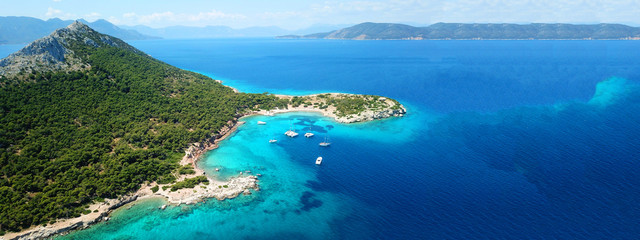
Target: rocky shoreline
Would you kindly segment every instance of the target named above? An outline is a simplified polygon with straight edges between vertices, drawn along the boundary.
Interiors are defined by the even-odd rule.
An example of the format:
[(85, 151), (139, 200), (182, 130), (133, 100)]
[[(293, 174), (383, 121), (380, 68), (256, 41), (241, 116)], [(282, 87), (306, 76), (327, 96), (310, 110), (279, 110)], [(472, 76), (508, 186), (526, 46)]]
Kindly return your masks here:
[[(201, 183), (193, 188), (185, 188), (171, 193), (170, 189), (162, 190), (163, 185), (159, 185), (159, 190), (154, 193), (151, 188), (155, 183), (143, 185), (139, 190), (134, 193), (123, 196), (116, 199), (107, 199), (103, 202), (96, 203), (89, 206), (90, 214), (84, 215), (74, 218), (60, 220), (56, 223), (45, 226), (37, 226), (18, 232), (8, 233), (3, 236), (0, 236), (0, 240), (9, 239), (43, 239), (52, 237), (56, 235), (63, 235), (70, 231), (77, 230), (82, 230), (102, 221), (108, 221), (109, 214), (118, 208), (134, 201), (154, 197), (164, 197), (168, 203), (177, 205), (184, 204), (194, 204), (206, 198), (214, 198), (221, 200), (234, 198), (241, 194), (251, 194), (250, 190), (259, 191), (257, 176), (239, 174), (241, 175), (232, 178), (227, 181), (220, 181), (207, 177), (209, 184), (207, 185)], [(183, 180), (189, 177), (204, 175), (204, 171), (196, 167), (196, 163), (203, 154), (210, 150), (217, 148), (219, 142), (225, 139), (236, 130), (241, 125), (245, 122), (237, 122), (237, 119), (233, 119), (222, 129), (215, 136), (200, 143), (194, 143), (187, 149), (181, 163), (183, 165), (191, 164), (196, 172), (189, 175), (181, 175), (178, 181)]]
[[(164, 197), (168, 203), (177, 205), (184, 204), (192, 204), (202, 201), (207, 198), (214, 198), (221, 200), (234, 198), (242, 194), (247, 195), (260, 190), (258, 184), (258, 177), (240, 172), (238, 176), (232, 178), (227, 181), (220, 181), (207, 176), (208, 184), (201, 183), (192, 188), (181, 189), (173, 192), (168, 188), (162, 190), (163, 186), (170, 186), (170, 184), (160, 185), (153, 183), (145, 184), (135, 193), (123, 196), (117, 199), (107, 199), (103, 202), (90, 205), (91, 213), (75, 218), (61, 220), (53, 224), (45, 226), (38, 226), (15, 233), (8, 233), (4, 236), (0, 236), (0, 240), (9, 239), (40, 239), (49, 238), (56, 235), (63, 235), (70, 231), (83, 229), (102, 221), (108, 221), (109, 214), (116, 209), (133, 201), (154, 197)], [(305, 111), (310, 112), (318, 112), (341, 123), (348, 123), (363, 122), (392, 117), (400, 117), (407, 113), (404, 106), (390, 99), (383, 98), (379, 100), (388, 107), (380, 109), (367, 109), (357, 114), (342, 116), (336, 115), (336, 108), (332, 106), (321, 108), (317, 105), (298, 106), (294, 107), (290, 105), (285, 109), (279, 109), (267, 111), (263, 110), (250, 112), (239, 117), (255, 115), (272, 115), (280, 113)], [(177, 181), (181, 181), (187, 178), (198, 176), (206, 176), (204, 171), (198, 168), (196, 163), (206, 152), (217, 148), (219, 142), (227, 138), (244, 123), (235, 117), (214, 136), (201, 142), (191, 144), (185, 151), (185, 155), (179, 164), (193, 166), (195, 173), (187, 175), (180, 175)], [(329, 93), (323, 95), (334, 96), (359, 96), (353, 94)], [(282, 95), (275, 95), (280, 98), (290, 99), (294, 96)], [(303, 96), (314, 99), (322, 94)], [(155, 192), (151, 191), (152, 185), (160, 188)]]
[[(114, 210), (139, 198), (136, 194), (123, 196), (117, 199), (106, 199), (104, 202), (91, 205), (89, 209), (93, 211), (89, 214), (75, 218), (62, 220), (47, 226), (39, 226), (16, 233), (8, 233), (0, 239), (42, 239), (49, 238), (56, 235), (63, 234), (73, 230), (79, 230), (87, 228), (96, 223), (103, 221), (108, 221), (108, 215)], [(94, 212), (93, 210), (98, 210), (98, 212)]]

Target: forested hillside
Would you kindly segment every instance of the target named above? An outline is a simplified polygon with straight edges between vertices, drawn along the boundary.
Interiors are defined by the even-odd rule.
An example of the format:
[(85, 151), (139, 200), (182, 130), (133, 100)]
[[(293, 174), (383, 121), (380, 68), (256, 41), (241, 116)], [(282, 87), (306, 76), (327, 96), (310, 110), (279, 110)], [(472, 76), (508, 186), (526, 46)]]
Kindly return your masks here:
[(209, 139), (238, 115), (252, 108), (273, 108), (278, 101), (271, 95), (237, 93), (206, 76), (182, 70), (154, 59), (119, 40), (105, 40), (110, 37), (98, 33), (76, 22), (76, 28), (60, 33), (54, 39), (66, 48), (65, 59), (80, 59), (76, 67), (49, 71), (36, 71), (26, 65), (19, 75), (2, 77), (0, 91), (0, 232), (17, 231), (33, 225), (51, 223), (57, 219), (78, 216), (86, 212), (86, 205), (104, 198), (114, 198), (137, 189), (146, 181), (172, 182), (173, 176), (188, 144)]

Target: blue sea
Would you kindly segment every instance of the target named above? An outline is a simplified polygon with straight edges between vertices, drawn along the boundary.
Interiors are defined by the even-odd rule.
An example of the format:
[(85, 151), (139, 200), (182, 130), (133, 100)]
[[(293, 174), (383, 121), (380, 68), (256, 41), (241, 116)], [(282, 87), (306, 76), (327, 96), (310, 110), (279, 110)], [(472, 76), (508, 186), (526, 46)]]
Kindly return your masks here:
[[(408, 108), (406, 117), (354, 124), (340, 124), (314, 113), (294, 113), (243, 118), (246, 124), (197, 163), (209, 173), (220, 167), (220, 174), (210, 176), (224, 179), (246, 170), (261, 174), (260, 191), (236, 199), (170, 207), (163, 211), (157, 209), (165, 201), (156, 199), (139, 202), (129, 209), (123, 208), (114, 212), (112, 220), (66, 236), (61, 239), (640, 239), (640, 41), (365, 41), (242, 39), (215, 39), (211, 40), (156, 40), (131, 42), (134, 46), (167, 63), (213, 77), (244, 92), (264, 92), (299, 95), (326, 92), (336, 92), (383, 95), (397, 99)], [(315, 138), (288, 138), (282, 134), (292, 125), (300, 132), (313, 131)], [(327, 135), (331, 141), (330, 148), (317, 146)], [(318, 167), (314, 162), (319, 155), (325, 159)], [(280, 141), (276, 144), (267, 143), (273, 137)], [(267, 125), (257, 125), (256, 121), (266, 121)]]

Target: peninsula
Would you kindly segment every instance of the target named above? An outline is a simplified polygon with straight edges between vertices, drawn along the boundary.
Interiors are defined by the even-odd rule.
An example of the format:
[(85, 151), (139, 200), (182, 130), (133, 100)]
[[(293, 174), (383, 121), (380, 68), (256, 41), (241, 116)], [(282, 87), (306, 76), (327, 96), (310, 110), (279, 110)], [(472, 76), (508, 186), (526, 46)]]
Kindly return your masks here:
[(565, 40), (600, 40), (615, 39), (640, 40), (640, 28), (619, 24), (593, 24), (589, 25), (567, 24), (560, 23), (556, 24), (535, 23), (529, 24), (474, 24), (452, 23), (438, 23), (425, 27), (416, 27), (404, 24), (386, 23), (375, 23), (368, 22), (329, 32), (312, 34), (300, 36), (293, 35), (280, 36), (276, 38), (311, 39), (340, 39), (363, 40), (484, 40), (529, 40), (542, 39)]
[(271, 114), (290, 111), (316, 111), (345, 123), (364, 121), (405, 115), (406, 109), (396, 100), (379, 96), (331, 93), (306, 96), (293, 96), (241, 93), (203, 75), (179, 69), (157, 60), (117, 38), (99, 33), (78, 21), (30, 44), (21, 50), (0, 61), (0, 148), (4, 150), (0, 154), (0, 239), (21, 239), (44, 238), (76, 229), (81, 229), (97, 222), (107, 220), (111, 211), (135, 200), (152, 197), (165, 197), (170, 204), (190, 204), (209, 198), (223, 200), (243, 194), (251, 194), (259, 190), (259, 178), (243, 171), (227, 181), (216, 180), (214, 172), (205, 172), (197, 167), (196, 163), (204, 153), (217, 147), (217, 143), (230, 135), (242, 123), (239, 118), (253, 114)]
[(341, 123), (349, 123), (370, 121), (395, 116), (404, 116), (406, 109), (397, 101), (393, 99), (371, 95), (364, 95), (337, 93), (326, 93), (322, 94), (317, 94), (302, 96), (274, 95), (287, 104), (282, 108), (255, 111), (254, 114), (271, 115), (278, 113), (302, 111), (314, 112), (318, 112)]

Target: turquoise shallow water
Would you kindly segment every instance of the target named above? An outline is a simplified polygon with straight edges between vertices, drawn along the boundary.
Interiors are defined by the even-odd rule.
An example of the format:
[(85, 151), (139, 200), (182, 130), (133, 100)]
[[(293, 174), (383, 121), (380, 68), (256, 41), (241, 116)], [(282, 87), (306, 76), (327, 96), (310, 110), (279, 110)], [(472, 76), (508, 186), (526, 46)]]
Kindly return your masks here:
[[(353, 165), (353, 161), (361, 161), (350, 156), (349, 149), (338, 145), (344, 142), (383, 146), (408, 142), (417, 137), (414, 133), (425, 126), (414, 124), (428, 121), (415, 121), (420, 115), (414, 112), (404, 118), (387, 120), (370, 123), (348, 125), (337, 123), (316, 113), (297, 112), (265, 116), (254, 116), (243, 118), (245, 122), (231, 137), (220, 143), (220, 147), (206, 155), (197, 165), (208, 173), (216, 173), (213, 177), (223, 180), (248, 170), (255, 174), (262, 174), (259, 183), (261, 190), (249, 196), (241, 196), (235, 199), (222, 201), (211, 200), (197, 205), (170, 207), (164, 212), (157, 209), (166, 202), (161, 199), (142, 200), (130, 209), (119, 209), (108, 223), (102, 223), (89, 229), (72, 234), (62, 239), (127, 239), (132, 237), (136, 239), (156, 239), (166, 237), (188, 239), (231, 239), (282, 238), (307, 239), (349, 238), (349, 232), (358, 233), (358, 237), (367, 232), (366, 223), (345, 225), (343, 223), (357, 214), (359, 221), (370, 221), (365, 217), (369, 214), (373, 217), (380, 215), (373, 212), (374, 206), (362, 208), (367, 205), (347, 195), (328, 191), (318, 191), (311, 185), (321, 181), (318, 177), (323, 171), (331, 171)], [(301, 135), (295, 138), (288, 137), (283, 134), (292, 125)], [(318, 145), (327, 135), (333, 146), (324, 148)], [(316, 135), (310, 139), (301, 136), (310, 129)], [(315, 160), (319, 155), (325, 158), (321, 166), (315, 165)], [(277, 143), (268, 143), (271, 138), (279, 139)], [(256, 121), (266, 121), (267, 125), (258, 125)], [(214, 172), (216, 168), (220, 169), (219, 173)]]
[[(640, 171), (640, 124), (640, 67), (640, 41), (310, 41), (259, 39), (223, 39), (219, 40), (167, 40), (134, 42), (136, 47), (170, 64), (219, 77), (243, 91), (300, 94), (330, 91), (375, 94), (396, 98), (409, 108), (407, 117), (350, 125), (339, 124), (313, 113), (289, 113), (271, 117), (257, 116), (246, 118), (247, 123), (198, 163), (210, 173), (220, 167), (223, 179), (246, 170), (261, 174), (261, 192), (229, 200), (157, 210), (162, 200), (140, 202), (132, 208), (115, 211), (113, 220), (67, 236), (62, 239), (559, 239), (638, 239), (640, 215)], [(288, 138), (282, 134), (292, 125), (302, 133), (310, 127), (317, 134), (314, 139)], [(317, 144), (327, 134), (333, 143), (330, 148), (320, 148)], [(315, 166), (314, 159), (323, 155), (324, 165)], [(276, 145), (267, 143), (272, 136), (280, 139)], [(255, 124), (259, 120), (267, 122), (264, 126)]]

